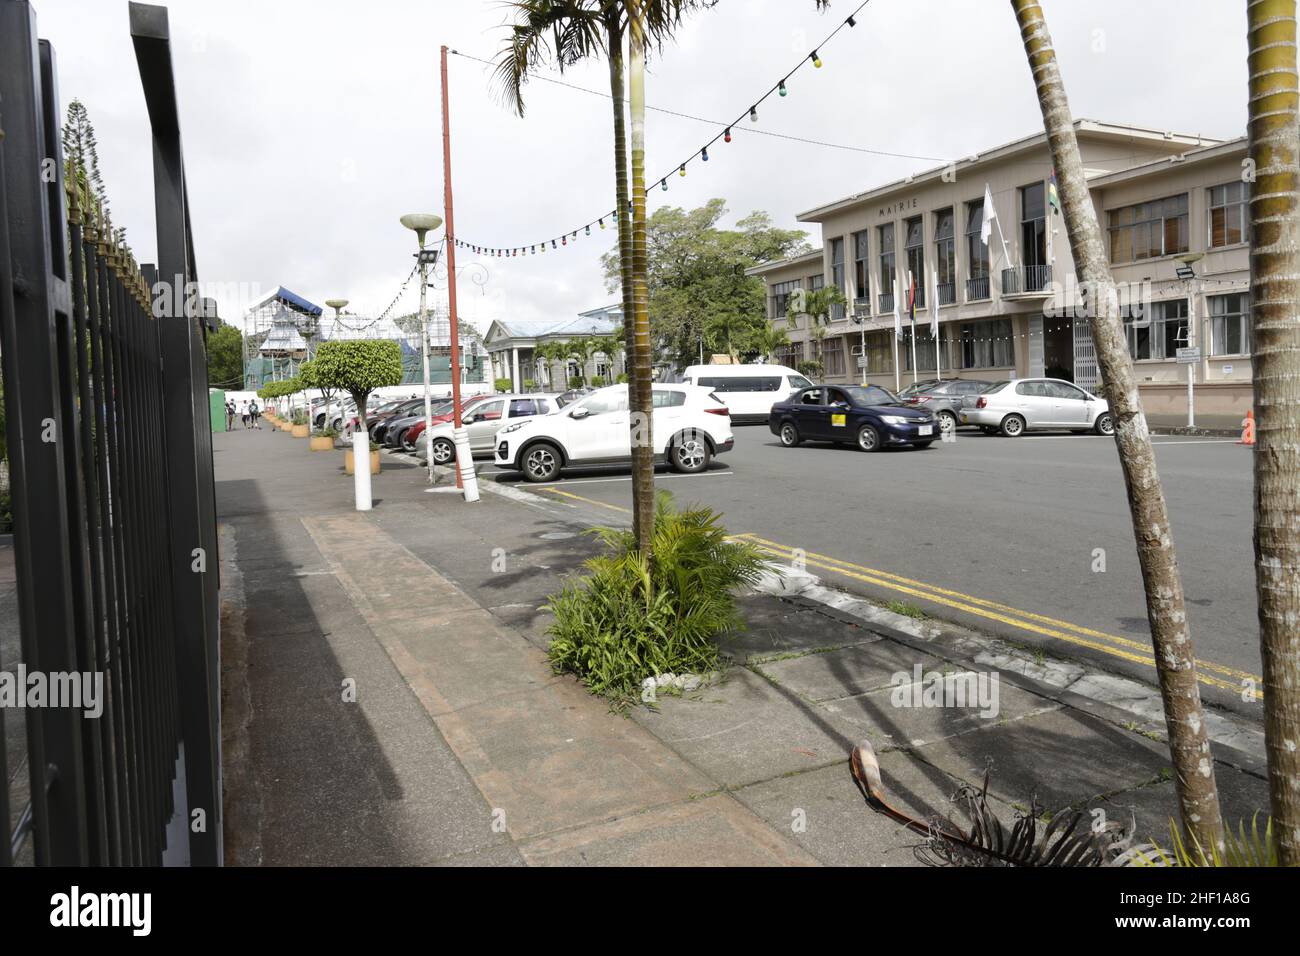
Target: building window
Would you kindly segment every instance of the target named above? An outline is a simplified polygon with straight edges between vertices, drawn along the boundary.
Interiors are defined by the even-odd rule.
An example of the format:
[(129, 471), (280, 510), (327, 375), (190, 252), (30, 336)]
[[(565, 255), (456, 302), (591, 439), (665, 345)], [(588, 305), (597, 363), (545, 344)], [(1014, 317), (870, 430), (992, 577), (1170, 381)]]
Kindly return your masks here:
[(1209, 296), (1209, 355), (1213, 357), (1248, 354), (1250, 350), (1249, 325), (1249, 307), (1248, 296), (1244, 293)]
[(965, 232), (967, 251), (967, 301), (986, 299), (990, 297), (989, 280), (989, 263), (988, 246), (981, 238), (983, 218), (983, 200), (977, 200), (966, 204), (966, 225)]
[(960, 347), (962, 369), (1007, 368), (1014, 366), (1014, 355), (1011, 319), (995, 319), (985, 321), (961, 324)]
[(1022, 265), (1029, 267), (1046, 265), (1046, 220), (1045, 187), (1041, 181), (1021, 188), (1021, 249)]
[(1108, 215), (1112, 263), (1123, 263), (1186, 252), (1188, 248), (1188, 194), (1180, 195), (1111, 210)]
[(939, 305), (945, 305), (955, 303), (955, 241), (953, 208), (949, 208), (935, 212), (935, 247), (937, 292)]
[[(895, 245), (895, 227), (892, 222), (878, 227), (879, 269), (880, 290), (882, 297), (893, 295), (896, 274)], [(882, 304), (882, 311), (886, 310)]]
[(915, 306), (919, 309), (925, 307), (925, 265), (923, 239), (923, 218), (919, 216), (905, 221), (905, 243), (907, 267), (915, 287)]
[(1135, 360), (1175, 358), (1177, 348), (1188, 346), (1188, 303), (1185, 298), (1151, 303), (1149, 314), (1124, 315), (1125, 329), (1131, 356)]
[(843, 376), (845, 372), (845, 358), (843, 348), (843, 338), (839, 336), (834, 336), (823, 339), (821, 356), (824, 372), (827, 376)]
[(824, 287), (824, 276), (821, 274), (815, 274), (807, 278), (807, 289), (810, 291), (814, 291)]
[(771, 320), (787, 318), (788, 304), (790, 294), (801, 287), (801, 281), (796, 279), (783, 282), (774, 283), (771, 288), (770, 298)]
[(894, 345), (892, 341), (894, 334), (892, 330), (868, 333), (867, 338), (867, 354), (868, 362), (866, 371), (871, 374), (894, 372), (893, 353)]
[(868, 245), (868, 231), (864, 230), (853, 234), (855, 294), (856, 298), (865, 299), (869, 298), (869, 270)]
[[(831, 270), (832, 286), (842, 294), (846, 294), (845, 281), (845, 245), (843, 237), (831, 239)], [(838, 321), (844, 319), (844, 307), (841, 303), (832, 304), (830, 317), (831, 321)]]
[(1246, 183), (1236, 182), (1214, 187), (1207, 190), (1209, 201), (1209, 245), (1215, 248), (1244, 242), (1247, 235), (1247, 224), (1246, 213), (1248, 197)]
[(774, 354), (775, 363), (789, 368), (797, 368), (799, 363), (803, 361), (803, 342), (788, 343), (778, 348)]
[[(929, 323), (923, 326), (918, 324), (916, 331), (916, 371), (921, 372), (934, 372), (936, 367), (936, 350), (935, 341)], [(940, 326), (939, 357), (944, 370), (950, 368), (950, 357), (947, 327)], [(912, 355), (911, 328), (905, 328), (905, 337), (900, 344), (904, 359), (903, 369), (910, 372), (913, 368)]]

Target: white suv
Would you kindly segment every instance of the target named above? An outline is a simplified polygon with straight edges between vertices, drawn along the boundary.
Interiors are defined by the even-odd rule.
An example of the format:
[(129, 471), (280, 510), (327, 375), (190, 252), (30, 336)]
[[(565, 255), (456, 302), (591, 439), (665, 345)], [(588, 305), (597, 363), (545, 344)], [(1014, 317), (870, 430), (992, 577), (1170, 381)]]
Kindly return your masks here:
[[(508, 425), (496, 432), (495, 463), (499, 468), (521, 471), (527, 480), (534, 482), (554, 481), (563, 467), (629, 463), (632, 455), (627, 384), (600, 389), (551, 415), (536, 417)], [(665, 460), (677, 471), (689, 473), (704, 471), (714, 455), (731, 450), (734, 442), (728, 408), (706, 388), (683, 384), (653, 386), (652, 442), (656, 459)]]

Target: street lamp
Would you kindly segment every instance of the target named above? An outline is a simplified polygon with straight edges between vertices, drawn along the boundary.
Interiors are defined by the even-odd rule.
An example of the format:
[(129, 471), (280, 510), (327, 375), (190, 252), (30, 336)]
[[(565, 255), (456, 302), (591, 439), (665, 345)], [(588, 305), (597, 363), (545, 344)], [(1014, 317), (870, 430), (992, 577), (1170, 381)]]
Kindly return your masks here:
[[(326, 306), (333, 309), (335, 314), (335, 325), (336, 329), (340, 327), (340, 318), (341, 310), (348, 304), (350, 300), (341, 298), (326, 299)], [(314, 421), (314, 409), (309, 401), (309, 419)], [(326, 413), (328, 416), (328, 408), (326, 408)]]
[[(1193, 284), (1189, 286), (1188, 309), (1187, 346), (1191, 349), (1191, 334), (1194, 327), (1196, 311), (1195, 307), (1199, 283), (1192, 265), (1205, 255), (1198, 252), (1177, 256), (1176, 277)], [(1189, 428), (1195, 428), (1194, 393), (1195, 367), (1200, 362), (1201, 357), (1187, 359), (1187, 424)], [(1198, 335), (1197, 340), (1198, 349), (1200, 344)]]
[(425, 249), (425, 239), (428, 232), (438, 228), (442, 223), (442, 218), (431, 214), (408, 214), (400, 217), (400, 224), (416, 233), (419, 247), (417, 257), (420, 275), (420, 289), (418, 319), (420, 329), (424, 395), (425, 425), (424, 439), (425, 443), (428, 479), (431, 484), (434, 480), (431, 401), (428, 331), (426, 316), (426, 294), (428, 282), (428, 268), (437, 261), (437, 250)]

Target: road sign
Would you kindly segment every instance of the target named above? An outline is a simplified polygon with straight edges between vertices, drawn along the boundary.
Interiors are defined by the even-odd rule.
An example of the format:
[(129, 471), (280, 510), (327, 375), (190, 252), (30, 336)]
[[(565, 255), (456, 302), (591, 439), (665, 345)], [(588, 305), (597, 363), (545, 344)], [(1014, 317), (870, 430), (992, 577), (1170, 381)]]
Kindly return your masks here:
[(1201, 359), (1201, 351), (1199, 347), (1184, 347), (1176, 349), (1176, 362), (1179, 364), (1197, 364)]
[(861, 369), (867, 367), (868, 361), (866, 356), (858, 356), (857, 361), (857, 367)]

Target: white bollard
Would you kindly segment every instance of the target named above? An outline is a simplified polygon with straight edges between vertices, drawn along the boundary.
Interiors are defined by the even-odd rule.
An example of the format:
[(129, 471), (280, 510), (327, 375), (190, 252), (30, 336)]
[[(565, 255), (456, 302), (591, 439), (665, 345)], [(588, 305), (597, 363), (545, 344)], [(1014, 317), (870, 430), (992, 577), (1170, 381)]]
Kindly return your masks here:
[(474, 502), (479, 500), (479, 494), (471, 449), (469, 444), (467, 430), (462, 427), (453, 430), (453, 438), (456, 454), (457, 465), (463, 488), (465, 502)]
[(355, 497), (356, 510), (361, 511), (371, 510), (372, 504), (370, 463), (370, 444), (368, 431), (358, 428), (352, 433)]

